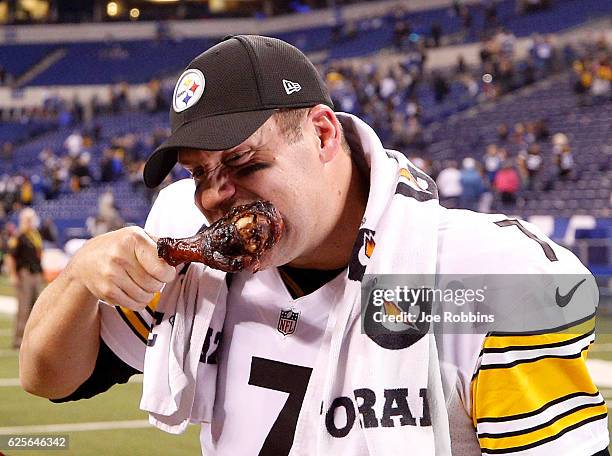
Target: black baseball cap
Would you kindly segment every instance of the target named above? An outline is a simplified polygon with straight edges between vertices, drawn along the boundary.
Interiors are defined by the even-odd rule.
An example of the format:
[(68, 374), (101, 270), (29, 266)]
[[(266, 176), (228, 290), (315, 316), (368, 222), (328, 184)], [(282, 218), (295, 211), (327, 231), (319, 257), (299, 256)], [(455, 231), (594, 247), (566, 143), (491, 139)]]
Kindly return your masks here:
[(280, 108), (302, 108), (324, 103), (333, 109), (333, 104), (323, 80), (310, 60), (295, 47), (279, 39), (255, 35), (234, 35), (226, 38), (194, 59), (180, 76), (175, 86), (170, 112), (171, 136), (156, 149), (148, 159), (144, 169), (144, 183), (151, 188), (158, 186), (177, 162), (177, 150), (182, 147), (214, 151), (232, 148), (244, 141)]

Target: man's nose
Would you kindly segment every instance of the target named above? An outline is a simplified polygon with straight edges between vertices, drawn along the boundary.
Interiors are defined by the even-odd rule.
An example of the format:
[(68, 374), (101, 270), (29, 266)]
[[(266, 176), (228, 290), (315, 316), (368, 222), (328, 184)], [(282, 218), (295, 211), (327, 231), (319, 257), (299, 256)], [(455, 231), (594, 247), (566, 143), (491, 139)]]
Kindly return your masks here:
[(231, 202), (236, 192), (235, 184), (232, 181), (228, 176), (217, 176), (210, 184), (210, 185), (201, 192), (199, 197), (199, 201), (203, 209), (207, 211), (213, 212), (221, 210)]

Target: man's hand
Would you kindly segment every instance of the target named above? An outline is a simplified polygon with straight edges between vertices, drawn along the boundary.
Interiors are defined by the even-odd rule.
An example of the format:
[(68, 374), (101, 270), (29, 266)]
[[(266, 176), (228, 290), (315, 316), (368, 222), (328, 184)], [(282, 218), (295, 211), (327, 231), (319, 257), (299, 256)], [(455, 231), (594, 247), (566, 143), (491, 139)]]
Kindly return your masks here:
[(128, 227), (99, 236), (90, 240), (75, 254), (66, 271), (68, 275), (86, 287), (93, 296), (112, 305), (120, 305), (133, 310), (142, 310), (153, 298), (155, 292), (160, 291), (164, 283), (172, 281), (176, 275), (176, 270), (158, 257), (156, 243), (143, 229), (136, 227)]
[(175, 269), (157, 257), (156, 242), (140, 228), (129, 227), (102, 235), (89, 240), (74, 256), (62, 273), (44, 289), (33, 308), (25, 330), (20, 352), (20, 378), (23, 389), (34, 394), (49, 398), (62, 398), (68, 396), (89, 378), (95, 367), (100, 341), (100, 313), (97, 299), (136, 310), (143, 310), (164, 283), (174, 280), (176, 274)]

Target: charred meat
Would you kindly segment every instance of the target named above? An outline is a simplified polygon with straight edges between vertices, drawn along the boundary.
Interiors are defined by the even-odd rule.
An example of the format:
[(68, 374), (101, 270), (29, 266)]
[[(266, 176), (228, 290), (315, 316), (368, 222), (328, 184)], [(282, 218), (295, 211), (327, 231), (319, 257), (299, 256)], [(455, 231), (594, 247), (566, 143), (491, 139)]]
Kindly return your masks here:
[(258, 201), (249, 204), (233, 208), (228, 214), (211, 225), (203, 228), (194, 236), (182, 239), (160, 238), (157, 243), (158, 255), (172, 266), (187, 262), (199, 262), (220, 270), (228, 272), (236, 272), (252, 266), (254, 270), (258, 269), (260, 260), (263, 254), (270, 250), (279, 240), (284, 230), (283, 220), (276, 208), (268, 201)]

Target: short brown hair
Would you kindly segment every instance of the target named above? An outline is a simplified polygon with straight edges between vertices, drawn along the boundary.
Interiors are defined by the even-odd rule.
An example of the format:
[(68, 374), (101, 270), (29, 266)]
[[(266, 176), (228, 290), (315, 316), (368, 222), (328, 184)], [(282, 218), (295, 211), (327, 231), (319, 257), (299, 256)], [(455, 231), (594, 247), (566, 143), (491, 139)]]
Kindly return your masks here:
[(309, 112), (309, 108), (289, 108), (285, 109), (280, 109), (273, 115), (281, 133), (285, 138), (288, 144), (293, 144), (298, 142), (303, 138), (303, 134), (301, 124), (303, 120)]
[[(288, 144), (294, 144), (298, 142), (303, 138), (303, 134), (301, 126), (302, 121), (307, 115), (310, 109), (310, 108), (289, 108), (285, 109), (280, 109), (273, 115), (281, 133), (285, 138)], [(351, 151), (347, 141), (342, 130), (341, 131), (341, 148), (349, 155), (351, 155)]]

